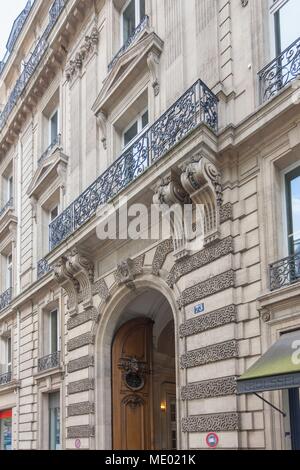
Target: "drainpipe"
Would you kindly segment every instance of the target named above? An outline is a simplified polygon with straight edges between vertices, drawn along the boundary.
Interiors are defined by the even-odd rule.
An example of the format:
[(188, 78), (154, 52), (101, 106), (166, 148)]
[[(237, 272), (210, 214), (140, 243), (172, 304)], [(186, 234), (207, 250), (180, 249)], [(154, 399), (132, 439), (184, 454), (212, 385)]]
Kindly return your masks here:
[[(17, 309), (17, 359), (17, 382), (19, 382), (20, 378), (20, 311), (21, 310)], [(17, 390), (17, 395), (16, 404), (17, 412), (16, 433), (17, 438), (16, 445), (16, 450), (20, 449), (19, 448), (19, 430), (20, 410), (20, 387), (18, 387)]]

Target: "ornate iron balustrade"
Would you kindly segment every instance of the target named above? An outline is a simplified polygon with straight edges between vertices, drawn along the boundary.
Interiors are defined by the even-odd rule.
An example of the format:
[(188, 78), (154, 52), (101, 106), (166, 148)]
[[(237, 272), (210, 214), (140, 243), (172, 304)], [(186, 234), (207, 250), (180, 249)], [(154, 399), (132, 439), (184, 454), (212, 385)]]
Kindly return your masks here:
[(13, 197), (11, 197), (7, 202), (0, 210), (0, 217), (5, 213), (7, 209), (12, 208), (13, 208)]
[(38, 166), (41, 166), (46, 159), (50, 156), (55, 148), (60, 146), (61, 144), (61, 136), (62, 135), (58, 134), (41, 156), (38, 161)]
[(36, 0), (28, 0), (25, 7), (15, 21), (11, 30), (6, 46), (7, 51), (2, 61), (0, 61), (0, 76), (12, 52), (16, 42), (22, 31), (25, 25), (29, 15)]
[(124, 54), (124, 53), (131, 45), (136, 39), (139, 34), (148, 26), (149, 26), (149, 17), (146, 15), (141, 21), (132, 34), (120, 49), (109, 64), (108, 69), (109, 73), (113, 67), (120, 56)]
[(6, 124), (6, 122), (30, 79), (37, 68), (48, 47), (48, 38), (68, 0), (55, 0), (50, 9), (49, 14), (49, 22), (44, 32), (38, 42), (30, 58), (26, 64), (22, 73), (18, 79), (9, 97), (6, 105), (0, 115), (0, 132)]
[(37, 267), (37, 278), (40, 279), (45, 275), (50, 272), (52, 271), (52, 269), (49, 265), (46, 259), (42, 259), (38, 262)]
[(4, 374), (0, 375), (0, 386), (9, 384), (12, 380), (12, 372), (10, 371)]
[(108, 169), (50, 224), (49, 228), (50, 240), (50, 250), (54, 248), (91, 218), (99, 206), (108, 202), (168, 152), (172, 148), (203, 122), (216, 133), (218, 126), (218, 117), (217, 113), (218, 99), (200, 79), (180, 97), (171, 108), (167, 111), (120, 156)]
[(0, 311), (4, 310), (7, 306), (8, 307), (12, 300), (12, 288), (8, 288), (4, 293), (0, 295)]
[(300, 281), (300, 252), (296, 254), (285, 258), (281, 260), (270, 265), (270, 290), (273, 291), (282, 287), (287, 286)]
[(300, 77), (300, 38), (299, 38), (293, 43), (261, 71), (259, 73), (260, 87), (261, 101), (264, 102), (272, 98), (284, 87), (297, 77)]
[(38, 372), (42, 372), (48, 370), (56, 368), (60, 366), (60, 352), (58, 351), (42, 358), (38, 359)]

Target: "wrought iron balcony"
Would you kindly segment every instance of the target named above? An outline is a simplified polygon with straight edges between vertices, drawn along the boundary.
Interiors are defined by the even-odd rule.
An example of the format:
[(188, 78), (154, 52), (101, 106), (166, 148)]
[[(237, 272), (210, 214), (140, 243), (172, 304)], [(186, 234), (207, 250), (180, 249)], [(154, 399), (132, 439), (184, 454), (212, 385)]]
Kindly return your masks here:
[(136, 39), (139, 34), (148, 26), (149, 26), (149, 17), (146, 15), (141, 21), (140, 23), (133, 32), (132, 34), (120, 49), (109, 64), (108, 68), (109, 73), (120, 56), (124, 54), (126, 51)]
[(60, 352), (58, 351), (54, 353), (53, 353), (38, 360), (38, 372), (42, 372), (59, 367), (60, 365)]
[(12, 380), (12, 372), (10, 371), (4, 374), (0, 375), (0, 386), (6, 385), (10, 383)]
[(171, 149), (188, 135), (198, 126), (203, 123), (210, 127), (213, 132), (217, 132), (218, 124), (218, 99), (202, 81), (198, 80), (194, 85), (185, 92), (183, 96), (176, 101), (174, 105), (170, 108), (117, 159), (108, 169), (50, 224), (49, 230), (50, 238), (50, 249), (54, 248), (91, 218), (95, 213), (99, 205), (107, 203), (167, 153)]
[(62, 135), (58, 134), (41, 156), (38, 161), (38, 166), (41, 166), (48, 157), (52, 154), (53, 150), (61, 145), (61, 136)]
[(9, 97), (6, 105), (0, 115), (0, 131), (3, 129), (10, 115), (17, 103), (27, 84), (37, 68), (46, 51), (48, 48), (48, 38), (68, 0), (55, 0), (52, 5), (49, 11), (49, 21), (30, 58), (26, 64), (23, 71), (17, 81)]
[(264, 102), (272, 98), (283, 88), (292, 81), (298, 77), (300, 77), (300, 37), (261, 71), (259, 73), (260, 87), (261, 101)]
[(4, 293), (0, 295), (0, 311), (4, 310), (7, 306), (8, 307), (12, 300), (12, 288), (8, 288)]
[(5, 213), (7, 209), (9, 209), (13, 208), (13, 202), (14, 204), (13, 197), (11, 197), (7, 202), (0, 210), (0, 217)]
[(45, 275), (51, 271), (51, 269), (46, 259), (42, 259), (38, 262), (37, 267), (37, 278), (40, 279)]
[(296, 254), (285, 258), (281, 260), (270, 265), (270, 287), (271, 291), (279, 289), (285, 286), (291, 285), (297, 282), (300, 282), (300, 252)]

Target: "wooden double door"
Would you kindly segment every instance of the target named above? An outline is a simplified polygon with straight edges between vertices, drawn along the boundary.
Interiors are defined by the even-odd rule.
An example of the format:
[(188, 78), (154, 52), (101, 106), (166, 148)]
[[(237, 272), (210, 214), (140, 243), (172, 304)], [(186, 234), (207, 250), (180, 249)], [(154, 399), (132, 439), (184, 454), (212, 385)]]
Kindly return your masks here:
[(152, 338), (153, 322), (146, 318), (138, 318), (123, 325), (118, 332), (114, 340), (112, 350), (112, 404), (113, 426), (113, 450), (153, 450), (153, 428), (152, 395)]

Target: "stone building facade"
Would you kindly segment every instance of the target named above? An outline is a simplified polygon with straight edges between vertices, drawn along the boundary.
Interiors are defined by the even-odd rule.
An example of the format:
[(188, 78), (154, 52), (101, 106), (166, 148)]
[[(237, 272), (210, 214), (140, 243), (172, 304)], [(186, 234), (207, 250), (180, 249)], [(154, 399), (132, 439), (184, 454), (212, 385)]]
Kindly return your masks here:
[[(300, 329), (299, 237), (300, 169), (299, 32), (292, 19), (299, 17), (299, 0), (45, 0), (30, 2), (14, 24), (5, 61), (1, 63), (0, 90), (0, 167), (1, 189), (0, 230), (0, 422), (1, 448), (26, 449), (206, 449), (208, 432), (217, 432), (219, 449), (288, 449), (298, 445), (289, 412), (286, 417), (254, 394), (237, 394), (237, 379), (285, 333)], [(204, 207), (204, 247), (191, 251), (187, 240), (100, 240), (97, 234), (100, 205), (111, 201), (118, 209), (124, 198), (131, 204), (200, 204)], [(262, 396), (280, 410), (286, 409), (289, 398), (285, 390), (267, 390)]]

